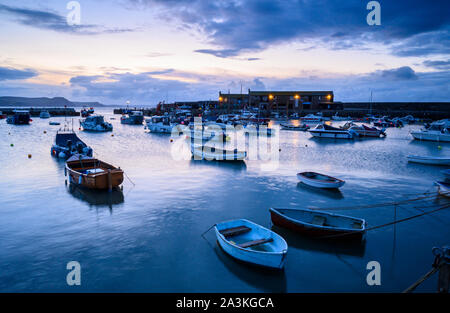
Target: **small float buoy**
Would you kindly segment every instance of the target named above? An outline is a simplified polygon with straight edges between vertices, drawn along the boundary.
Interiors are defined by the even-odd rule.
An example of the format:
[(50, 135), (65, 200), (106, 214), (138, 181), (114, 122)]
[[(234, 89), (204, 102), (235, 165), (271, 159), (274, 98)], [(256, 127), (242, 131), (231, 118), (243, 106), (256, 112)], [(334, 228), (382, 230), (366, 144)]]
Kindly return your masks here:
[(173, 142), (173, 139), (170, 139), (170, 142)]
[(44, 129), (43, 133), (46, 134), (47, 133)]
[(442, 148), (442, 146), (439, 145), (438, 148), (440, 151)]
[(28, 158), (31, 159), (32, 157), (32, 155), (30, 154), (28, 154)]
[(279, 150), (280, 153), (281, 149), (281, 147)]
[(79, 127), (79, 130), (81, 130), (81, 127)]
[(11, 143), (10, 146), (13, 147), (15, 145)]
[(111, 134), (111, 137), (114, 137), (114, 134)]

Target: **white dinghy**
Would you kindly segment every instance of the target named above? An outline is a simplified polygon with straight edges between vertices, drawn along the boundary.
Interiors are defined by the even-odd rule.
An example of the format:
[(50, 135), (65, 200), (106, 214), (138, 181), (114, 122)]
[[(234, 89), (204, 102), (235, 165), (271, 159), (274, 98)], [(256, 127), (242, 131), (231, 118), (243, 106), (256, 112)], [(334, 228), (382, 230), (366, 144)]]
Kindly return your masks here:
[(342, 187), (345, 183), (343, 180), (326, 175), (314, 172), (302, 172), (297, 174), (298, 179), (303, 183), (310, 186), (320, 188), (338, 188)]
[(245, 219), (239, 219), (216, 224), (214, 228), (219, 246), (229, 255), (239, 260), (261, 266), (277, 269), (283, 269), (285, 263), (288, 247), (286, 242), (281, 236), (270, 230)]
[(450, 197), (450, 183), (446, 182), (436, 182), (436, 183), (438, 186), (438, 193), (441, 195), (448, 197)]
[(445, 157), (425, 156), (418, 156), (410, 155), (407, 157), (409, 162), (420, 163), (420, 164), (439, 165), (450, 165), (450, 157)]

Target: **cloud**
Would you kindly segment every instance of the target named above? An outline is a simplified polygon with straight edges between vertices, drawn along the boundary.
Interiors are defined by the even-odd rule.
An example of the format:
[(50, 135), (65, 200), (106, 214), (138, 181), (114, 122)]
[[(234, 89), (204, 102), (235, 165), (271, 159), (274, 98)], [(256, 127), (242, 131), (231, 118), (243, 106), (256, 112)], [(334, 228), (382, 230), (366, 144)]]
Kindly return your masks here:
[(396, 69), (383, 70), (379, 72), (375, 72), (377, 73), (374, 75), (379, 75), (383, 78), (385, 78), (389, 80), (414, 80), (418, 79), (418, 77), (415, 72), (412, 68), (408, 66), (403, 66), (405, 67), (394, 68)]
[(38, 75), (34, 70), (30, 69), (20, 70), (12, 68), (0, 67), (0, 81), (9, 80), (21, 80), (30, 78), (34, 77)]
[(424, 66), (429, 67), (440, 70), (450, 70), (450, 59), (446, 60), (438, 60), (434, 61), (428, 60), (424, 61), (423, 64)]
[[(318, 43), (327, 43), (340, 49), (354, 49), (369, 43), (377, 42), (388, 46), (400, 43), (415, 44), (408, 39), (419, 36), (422, 41), (432, 41), (434, 37), (438, 33), (449, 38), (449, 21), (450, 1), (444, 1), (432, 4), (419, 0), (381, 1), (381, 26), (368, 26), (365, 19), (369, 12), (366, 7), (368, 1), (313, 0), (214, 0), (128, 0), (140, 8), (145, 7), (153, 9), (160, 8), (162, 17), (168, 20), (178, 19), (181, 26), (187, 29), (199, 29), (214, 48), (197, 50), (196, 52), (209, 54), (223, 58), (233, 57), (246, 52), (259, 51), (282, 42), (300, 42), (312, 41)], [(423, 53), (430, 54), (441, 53), (445, 46), (436, 46), (432, 49), (411, 51), (408, 53)], [(407, 55), (408, 45), (398, 50), (392, 50), (400, 56)]]
[(108, 33), (112, 34), (117, 33), (130, 32), (134, 31), (133, 29), (123, 28), (107, 28), (96, 25), (69, 25), (67, 22), (65, 17), (54, 12), (14, 7), (0, 4), (0, 12), (15, 17), (17, 22), (23, 25), (43, 29), (47, 29), (59, 32), (69, 33), (81, 35), (94, 35), (104, 33)]

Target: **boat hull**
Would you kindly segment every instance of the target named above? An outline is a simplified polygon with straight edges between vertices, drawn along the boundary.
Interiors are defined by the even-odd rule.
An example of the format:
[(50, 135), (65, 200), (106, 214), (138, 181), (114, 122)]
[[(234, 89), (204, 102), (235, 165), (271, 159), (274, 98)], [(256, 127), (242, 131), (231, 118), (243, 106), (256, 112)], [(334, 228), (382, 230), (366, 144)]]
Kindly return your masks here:
[(88, 161), (84, 160), (79, 161), (67, 161), (65, 169), (70, 183), (81, 186), (86, 188), (93, 189), (103, 190), (115, 188), (121, 185), (123, 181), (123, 171), (103, 162), (101, 162), (111, 168), (100, 173), (92, 175), (83, 173), (78, 170), (71, 168), (76, 164), (81, 163), (86, 167), (88, 167)]
[(236, 259), (247, 263), (264, 267), (274, 269), (280, 270), (284, 268), (285, 263), (287, 254), (287, 245), (283, 238), (275, 233), (258, 225), (251, 223), (255, 226), (263, 230), (267, 233), (270, 233), (279, 240), (283, 242), (284, 247), (283, 251), (275, 252), (266, 252), (243, 248), (242, 248), (237, 245), (232, 243), (223, 236), (220, 232), (217, 224), (214, 228), (218, 244), (227, 254)]
[(344, 139), (353, 139), (353, 135), (351, 134), (347, 131), (335, 131), (317, 130), (309, 130), (309, 132), (313, 137), (322, 138)]
[(438, 193), (446, 197), (450, 197), (450, 183), (442, 182), (436, 182), (436, 183), (438, 186)]
[(365, 235), (365, 221), (363, 220), (364, 229), (360, 230), (353, 231), (346, 229), (333, 229), (321, 227), (316, 227), (313, 225), (297, 220), (287, 217), (289, 216), (284, 215), (275, 209), (271, 208), (270, 213), (271, 220), (274, 225), (305, 235), (315, 237), (325, 237), (346, 240), (362, 240)]
[(420, 156), (409, 156), (407, 157), (409, 162), (424, 164), (431, 165), (441, 165), (443, 166), (450, 165), (450, 158), (427, 157)]
[(233, 150), (219, 149), (215, 149), (210, 147), (191, 145), (191, 152), (195, 159), (205, 160), (224, 161), (243, 161), (246, 157), (246, 152), (244, 151)]
[[(322, 181), (317, 179), (309, 178), (303, 175), (301, 174), (303, 173), (298, 173), (297, 176), (300, 181), (306, 185), (318, 188), (331, 189), (337, 189), (341, 187), (345, 184), (345, 181), (341, 180), (328, 176), (329, 177), (335, 180), (336, 181)], [(328, 175), (325, 175), (321, 174), (321, 175), (326, 176)]]
[(418, 131), (416, 132), (411, 132), (412, 137), (417, 140), (426, 141), (446, 142), (450, 142), (450, 134), (441, 133), (437, 133), (423, 132)]

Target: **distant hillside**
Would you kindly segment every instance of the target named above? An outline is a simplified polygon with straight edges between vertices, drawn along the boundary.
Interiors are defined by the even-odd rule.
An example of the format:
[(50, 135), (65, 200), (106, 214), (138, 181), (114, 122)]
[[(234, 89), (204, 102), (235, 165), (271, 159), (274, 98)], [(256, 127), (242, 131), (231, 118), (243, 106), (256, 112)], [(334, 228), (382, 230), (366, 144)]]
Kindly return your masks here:
[(74, 102), (70, 101), (63, 97), (46, 98), (48, 97), (35, 98), (17, 97), (4, 96), (0, 98), (0, 107), (14, 106), (15, 107), (65, 107), (63, 106), (72, 107), (79, 107), (83, 106), (92, 107), (96, 107), (103, 106), (103, 104), (96, 102)]

